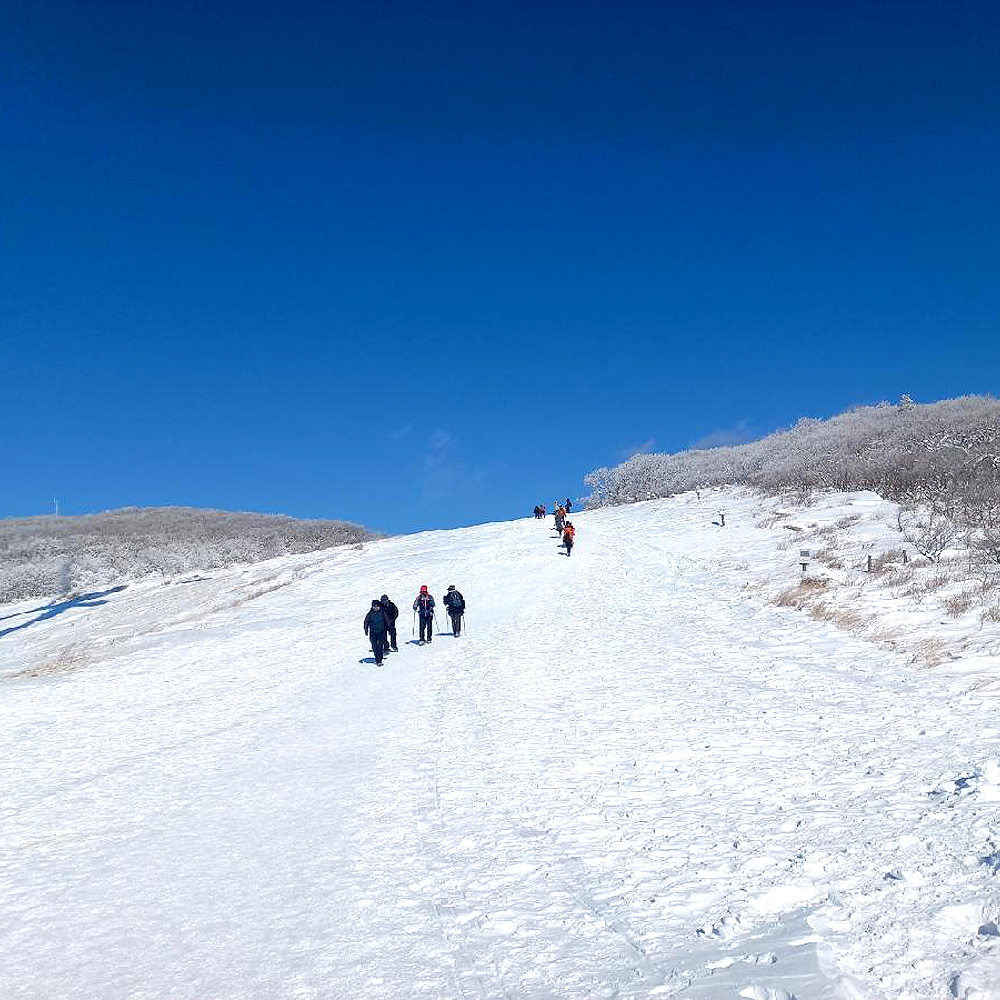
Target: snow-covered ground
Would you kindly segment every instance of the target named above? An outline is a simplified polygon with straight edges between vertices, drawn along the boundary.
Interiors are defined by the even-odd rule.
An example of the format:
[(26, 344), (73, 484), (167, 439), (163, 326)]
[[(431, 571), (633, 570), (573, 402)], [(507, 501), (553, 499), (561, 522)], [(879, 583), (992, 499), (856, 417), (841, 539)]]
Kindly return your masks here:
[[(1000, 998), (1000, 720), (995, 649), (977, 647), (974, 672), (959, 658), (929, 670), (909, 654), (770, 600), (800, 574), (784, 520), (747, 494), (731, 491), (580, 514), (573, 558), (560, 555), (550, 525), (532, 519), (396, 538), (172, 582), (148, 582), (41, 609), (36, 604), (0, 607), (0, 998), (111, 998), (684, 997), (693, 999)], [(468, 635), (411, 646), (409, 605), (422, 582), (438, 597), (454, 582), (469, 601)], [(385, 591), (401, 606), (400, 651), (375, 668), (360, 625), (371, 600)], [(835, 503), (861, 511), (871, 499), (849, 496)], [(724, 507), (726, 528), (711, 523)]]

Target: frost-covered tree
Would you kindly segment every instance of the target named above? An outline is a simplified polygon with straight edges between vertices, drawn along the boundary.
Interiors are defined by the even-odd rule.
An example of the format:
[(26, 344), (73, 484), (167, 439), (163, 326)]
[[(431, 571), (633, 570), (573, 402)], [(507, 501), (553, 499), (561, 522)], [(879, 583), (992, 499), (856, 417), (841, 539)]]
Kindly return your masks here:
[(166, 508), (130, 508), (77, 517), (42, 516), (30, 518), (0, 519), (0, 602), (61, 594), (151, 574), (171, 575), (258, 561), (280, 555), (302, 553), (378, 537), (358, 525), (336, 520), (302, 520), (280, 515), (265, 515), (170, 507)]
[(904, 395), (898, 405), (883, 404), (856, 408), (826, 420), (803, 418), (792, 427), (747, 444), (666, 454), (638, 454), (617, 467), (597, 469), (584, 479), (591, 490), (588, 506), (624, 503), (651, 496), (661, 496), (715, 485), (746, 484), (770, 493), (801, 492), (815, 489), (872, 490), (892, 499), (913, 504), (934, 502), (957, 511), (961, 496), (981, 496), (1000, 481), (1000, 402), (989, 396), (970, 396), (929, 404), (917, 404)]
[(943, 553), (952, 546), (962, 533), (955, 516), (955, 510), (935, 502), (925, 507), (913, 509), (900, 508), (899, 517), (899, 525), (904, 537), (917, 551), (933, 563), (938, 561)]

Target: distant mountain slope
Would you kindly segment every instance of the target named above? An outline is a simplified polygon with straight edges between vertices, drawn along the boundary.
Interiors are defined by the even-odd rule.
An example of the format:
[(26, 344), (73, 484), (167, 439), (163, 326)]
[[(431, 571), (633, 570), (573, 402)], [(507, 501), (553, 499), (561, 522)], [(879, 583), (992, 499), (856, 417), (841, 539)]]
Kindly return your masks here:
[(304, 553), (380, 537), (362, 527), (345, 521), (321, 519), (298, 519), (283, 515), (223, 511), (181, 507), (129, 508), (81, 516), (46, 516), (0, 519), (0, 603), (40, 596), (52, 595), (157, 573), (167, 575), (261, 561), (278, 556)]

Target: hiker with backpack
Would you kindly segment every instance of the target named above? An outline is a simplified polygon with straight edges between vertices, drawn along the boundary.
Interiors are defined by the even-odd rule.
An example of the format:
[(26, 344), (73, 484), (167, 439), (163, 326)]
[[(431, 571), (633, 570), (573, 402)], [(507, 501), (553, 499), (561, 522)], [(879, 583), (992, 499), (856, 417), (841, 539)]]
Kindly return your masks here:
[(387, 617), (379, 601), (375, 598), (371, 604), (371, 608), (365, 617), (363, 625), (365, 634), (369, 636), (376, 665), (382, 664), (387, 644)]
[(567, 557), (571, 556), (572, 549), (575, 539), (575, 529), (571, 522), (567, 521), (563, 531), (563, 544), (565, 547)]
[(420, 644), (432, 642), (435, 602), (426, 585), (421, 585), (419, 594), (413, 603), (413, 610), (417, 613), (419, 620), (419, 628)]
[(396, 626), (396, 621), (398, 617), (398, 607), (389, 599), (387, 595), (383, 594), (380, 599), (379, 603), (386, 617), (387, 629), (387, 637), (389, 648), (394, 652), (398, 652)]
[(570, 498), (567, 498), (564, 503), (564, 507), (567, 514), (568, 515), (572, 507), (572, 502)]
[(465, 601), (463, 595), (456, 589), (454, 585), (449, 585), (445, 596), (443, 602), (448, 611), (451, 621), (454, 638), (460, 635), (463, 616), (465, 608)]
[(556, 530), (561, 534), (565, 525), (566, 513), (565, 509), (561, 505), (556, 508), (554, 516)]

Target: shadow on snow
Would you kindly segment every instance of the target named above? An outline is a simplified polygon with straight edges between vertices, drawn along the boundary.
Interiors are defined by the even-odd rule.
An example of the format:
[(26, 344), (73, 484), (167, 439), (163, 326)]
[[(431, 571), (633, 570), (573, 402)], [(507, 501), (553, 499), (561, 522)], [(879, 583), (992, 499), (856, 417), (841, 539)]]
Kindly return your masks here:
[[(94, 608), (108, 603), (107, 596), (126, 590), (126, 585), (120, 585), (109, 589), (75, 596), (67, 600), (40, 607), (27, 612), (22, 612), (17, 614), (39, 614), (37, 617), (21, 624), (0, 630), (0, 638), (29, 627), (35, 624), (52, 618), (66, 611), (77, 608)], [(17, 615), (11, 615), (6, 617), (17, 617)]]

